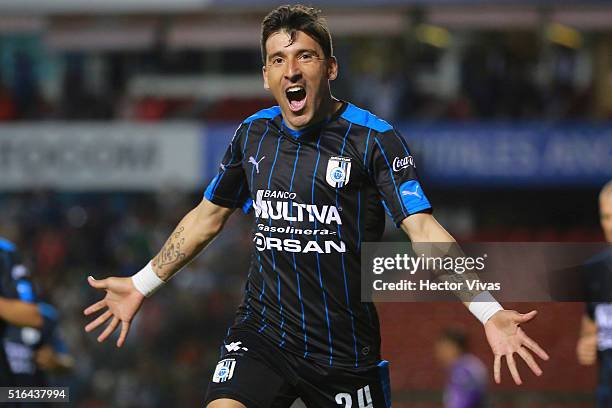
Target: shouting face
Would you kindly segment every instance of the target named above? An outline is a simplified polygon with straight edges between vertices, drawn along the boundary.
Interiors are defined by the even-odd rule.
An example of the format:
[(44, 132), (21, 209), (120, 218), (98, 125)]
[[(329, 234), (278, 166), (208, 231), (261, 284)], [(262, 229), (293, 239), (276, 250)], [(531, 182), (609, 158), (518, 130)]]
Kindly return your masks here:
[(280, 107), (286, 124), (294, 130), (299, 130), (319, 121), (328, 115), (333, 105), (329, 85), (329, 81), (337, 78), (337, 63), (335, 57), (325, 57), (322, 48), (313, 38), (301, 31), (296, 32), (293, 40), (287, 31), (280, 31), (271, 35), (266, 42), (266, 64), (263, 68), (264, 87), (270, 90)]

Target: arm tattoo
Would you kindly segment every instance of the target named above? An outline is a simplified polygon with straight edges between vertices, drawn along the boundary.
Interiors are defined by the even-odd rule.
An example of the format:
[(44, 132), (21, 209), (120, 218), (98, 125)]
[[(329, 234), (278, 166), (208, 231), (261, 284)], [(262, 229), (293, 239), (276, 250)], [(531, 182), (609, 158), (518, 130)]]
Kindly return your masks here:
[(179, 226), (171, 235), (168, 239), (159, 253), (154, 259), (152, 263), (153, 267), (159, 268), (173, 263), (180, 262), (186, 258), (186, 254), (184, 252), (183, 245), (186, 239), (181, 235), (184, 231), (184, 226)]
[(437, 273), (436, 275), (439, 280), (446, 281), (453, 283), (465, 283), (460, 286), (462, 289), (454, 292), (459, 299), (464, 302), (471, 302), (475, 296), (482, 292), (478, 290), (469, 290), (465, 282), (469, 280), (478, 280), (479, 276), (475, 273), (469, 272), (463, 274), (459, 274), (453, 271), (449, 272), (446, 271), (442, 273)]

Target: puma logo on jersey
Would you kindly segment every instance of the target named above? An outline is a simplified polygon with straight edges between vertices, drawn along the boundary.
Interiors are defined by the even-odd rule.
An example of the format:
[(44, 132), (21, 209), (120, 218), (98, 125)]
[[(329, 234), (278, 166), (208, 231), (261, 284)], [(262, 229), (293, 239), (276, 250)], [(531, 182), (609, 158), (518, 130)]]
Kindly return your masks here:
[(264, 156), (263, 155), (259, 161), (256, 161), (254, 157), (250, 155), (248, 163), (253, 164), (255, 167), (256, 173), (259, 174), (259, 163), (266, 157)]
[(420, 194), (418, 193), (419, 185), (417, 185), (414, 191), (404, 190), (403, 190), (401, 194), (404, 196), (410, 195), (415, 196), (420, 199), (422, 198)]
[(408, 180), (400, 185), (399, 190), (400, 195), (403, 206), (410, 212), (419, 211), (429, 207), (431, 207), (427, 198), (424, 193), (422, 188), (417, 180)]

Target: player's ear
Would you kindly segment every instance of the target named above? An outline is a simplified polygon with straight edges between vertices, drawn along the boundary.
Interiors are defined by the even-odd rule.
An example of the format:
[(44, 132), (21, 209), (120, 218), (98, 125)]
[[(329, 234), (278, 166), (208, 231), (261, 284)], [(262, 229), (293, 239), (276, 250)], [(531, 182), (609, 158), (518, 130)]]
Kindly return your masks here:
[(337, 60), (335, 56), (331, 56), (328, 60), (328, 68), (327, 66), (328, 74), (328, 80), (332, 81), (336, 79), (338, 75), (338, 64)]
[(266, 66), (263, 66), (262, 68), (262, 72), (264, 83), (264, 89), (269, 90), (270, 88), (268, 82), (267, 75), (267, 71)]

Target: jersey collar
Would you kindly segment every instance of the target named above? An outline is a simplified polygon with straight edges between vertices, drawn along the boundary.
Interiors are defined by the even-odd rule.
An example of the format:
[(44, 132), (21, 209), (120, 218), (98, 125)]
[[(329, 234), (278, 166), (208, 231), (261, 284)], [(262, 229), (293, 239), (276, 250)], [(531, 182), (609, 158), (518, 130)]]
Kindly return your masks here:
[(339, 101), (342, 102), (342, 106), (335, 112), (327, 118), (321, 121), (311, 125), (303, 129), (299, 130), (294, 130), (290, 128), (285, 124), (284, 120), (281, 114), (281, 121), (280, 125), (281, 133), (290, 136), (293, 140), (301, 141), (307, 138), (313, 137), (317, 136), (320, 132), (319, 131), (329, 123), (335, 120), (342, 115), (347, 108), (349, 104), (342, 100)]

